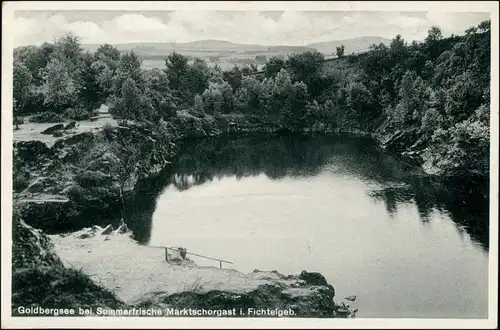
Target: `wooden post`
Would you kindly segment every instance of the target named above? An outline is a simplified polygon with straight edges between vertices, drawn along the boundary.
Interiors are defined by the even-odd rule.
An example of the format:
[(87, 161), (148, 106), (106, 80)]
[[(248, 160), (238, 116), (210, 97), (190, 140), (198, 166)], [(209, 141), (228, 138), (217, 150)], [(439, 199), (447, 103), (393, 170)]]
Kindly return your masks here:
[(222, 270), (222, 261), (220, 261), (220, 267)]
[(165, 248), (165, 260), (168, 264), (168, 248)]

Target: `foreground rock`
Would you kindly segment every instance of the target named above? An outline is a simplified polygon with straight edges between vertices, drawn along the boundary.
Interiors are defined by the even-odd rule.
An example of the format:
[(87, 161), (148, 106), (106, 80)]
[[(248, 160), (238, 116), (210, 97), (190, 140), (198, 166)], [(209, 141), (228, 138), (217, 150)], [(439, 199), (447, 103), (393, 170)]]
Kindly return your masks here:
[(87, 276), (78, 270), (65, 266), (59, 257), (55, 254), (51, 240), (40, 231), (33, 228), (25, 223), (15, 214), (13, 220), (13, 243), (12, 266), (12, 315), (22, 315), (19, 309), (41, 306), (45, 308), (82, 308), (97, 307), (117, 309), (127, 306), (118, 299), (108, 290), (98, 285)]

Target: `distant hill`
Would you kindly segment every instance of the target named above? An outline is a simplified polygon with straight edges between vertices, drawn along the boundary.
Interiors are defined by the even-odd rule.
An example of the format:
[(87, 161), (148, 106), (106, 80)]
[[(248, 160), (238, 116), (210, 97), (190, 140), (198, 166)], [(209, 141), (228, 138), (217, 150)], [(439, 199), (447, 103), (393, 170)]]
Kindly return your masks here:
[[(317, 50), (328, 56), (335, 52), (337, 46), (344, 45), (346, 54), (368, 49), (370, 45), (382, 43), (386, 44), (390, 44), (390, 39), (373, 36), (340, 40), (336, 40), (309, 44), (305, 46), (280, 46), (254, 45), (240, 44), (222, 40), (204, 40), (186, 43), (136, 43), (118, 44), (114, 45), (119, 51), (124, 52), (133, 51), (145, 58), (156, 58), (167, 55), (175, 51), (194, 57), (198, 56), (204, 58), (211, 56), (220, 56), (224, 57), (231, 56), (243, 56), (250, 57), (258, 55), (265, 55), (269, 56), (278, 55), (287, 55), (293, 53)], [(93, 52), (100, 46), (95, 44), (84, 44), (83, 47), (87, 50)]]
[[(124, 52), (133, 51), (140, 55), (145, 56), (166, 55), (174, 51), (188, 55), (193, 55), (189, 53), (194, 53), (202, 55), (207, 55), (218, 54), (222, 56), (232, 54), (255, 54), (278, 53), (287, 54), (297, 52), (303, 52), (312, 50), (314, 48), (298, 46), (277, 46), (255, 45), (240, 44), (219, 40), (204, 40), (186, 43), (138, 43), (118, 44), (114, 45), (119, 51)], [(83, 44), (84, 49), (93, 52), (100, 46), (93, 44)]]
[[(267, 59), (273, 56), (278, 56), (285, 59), (290, 54), (316, 50), (324, 54), (326, 58), (331, 58), (337, 47), (344, 43), (345, 49), (345, 55), (368, 49), (374, 43), (378, 44), (381, 43), (387, 44), (391, 41), (385, 38), (377, 37), (360, 37), (351, 39), (330, 41), (310, 44), (305, 46), (286, 46), (278, 45), (274, 46), (260, 45), (240, 44), (222, 40), (204, 40), (186, 43), (138, 43), (116, 44), (114, 45), (121, 53), (133, 51), (143, 59), (143, 65), (146, 67), (164, 67), (164, 61), (166, 57), (174, 51), (181, 53), (186, 56), (191, 60), (195, 58), (200, 58), (212, 64), (217, 64), (221, 66), (225, 69), (229, 69), (235, 65), (241, 66), (258, 65), (263, 65)], [(84, 49), (91, 52), (95, 52), (100, 45), (94, 44), (82, 44)]]
[(314, 43), (308, 44), (307, 47), (315, 48), (320, 52), (326, 55), (330, 55), (336, 51), (336, 47), (340, 46), (343, 44), (345, 48), (344, 52), (346, 55), (360, 51), (367, 50), (373, 44), (378, 44), (382, 43), (388, 45), (391, 40), (386, 38), (379, 37), (373, 36), (369, 36), (365, 37), (361, 37), (349, 39), (341, 40), (328, 41), (324, 42)]

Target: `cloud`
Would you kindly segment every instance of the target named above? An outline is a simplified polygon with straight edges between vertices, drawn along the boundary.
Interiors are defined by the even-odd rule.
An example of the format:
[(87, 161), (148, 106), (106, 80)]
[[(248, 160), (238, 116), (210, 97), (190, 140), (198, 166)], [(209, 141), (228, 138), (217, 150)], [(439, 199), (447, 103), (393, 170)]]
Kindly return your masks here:
[(446, 13), (440, 12), (418, 13), (394, 12), (302, 12), (288, 11), (270, 14), (254, 11), (227, 12), (221, 11), (185, 11), (136, 13), (128, 12), (119, 12), (114, 15), (86, 14), (76, 19), (66, 12), (39, 12), (35, 14), (21, 15), (16, 16), (15, 45), (38, 44), (50, 42), (68, 32), (72, 32), (80, 37), (82, 43), (95, 43), (164, 42), (187, 42), (205, 39), (219, 39), (243, 43), (297, 45), (329, 40), (337, 40), (363, 36), (377, 36), (391, 38), (400, 33), (408, 41), (425, 38), (428, 30), (433, 24), (441, 27), (444, 35), (463, 33), (465, 29), (489, 18), (489, 14), (479, 13)]

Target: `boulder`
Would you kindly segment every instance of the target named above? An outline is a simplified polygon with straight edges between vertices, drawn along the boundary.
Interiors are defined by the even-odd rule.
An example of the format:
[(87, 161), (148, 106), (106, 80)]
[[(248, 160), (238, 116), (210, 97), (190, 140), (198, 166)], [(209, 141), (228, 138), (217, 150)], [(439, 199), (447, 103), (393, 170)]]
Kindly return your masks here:
[(45, 134), (49, 135), (50, 134), (54, 134), (56, 132), (64, 129), (64, 124), (57, 124), (52, 126), (51, 126), (46, 129), (45, 130), (41, 132), (41, 134)]
[(63, 136), (63, 132), (61, 131), (57, 131), (53, 133), (53, 137), (61, 137)]
[(67, 130), (72, 129), (76, 127), (76, 121), (71, 121), (71, 122), (67, 124), (64, 128), (64, 130)]
[(128, 227), (124, 221), (125, 220), (121, 219), (121, 222), (119, 226), (116, 231), (116, 233), (121, 234), (125, 234), (130, 232), (129, 228)]
[(106, 227), (105, 228), (101, 233), (101, 235), (108, 235), (112, 233), (113, 231), (113, 227), (111, 224)]
[(307, 284), (312, 285), (324, 286), (328, 286), (328, 282), (327, 281), (323, 275), (317, 272), (308, 272), (304, 270), (299, 276), (299, 280), (300, 279), (304, 280)]
[(89, 233), (84, 233), (82, 234), (77, 236), (77, 238), (81, 239), (85, 239), (88, 238), (93, 237), (93, 235)]
[(420, 166), (423, 164), (423, 160), (420, 156), (416, 151), (406, 151), (401, 153), (401, 158), (405, 161), (411, 164), (416, 166)]

